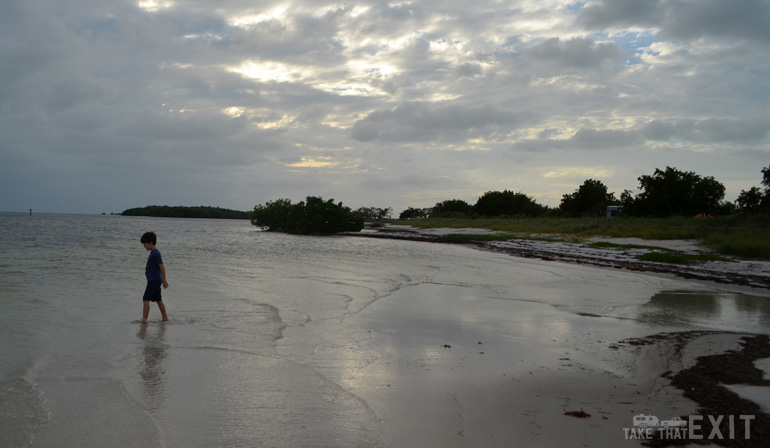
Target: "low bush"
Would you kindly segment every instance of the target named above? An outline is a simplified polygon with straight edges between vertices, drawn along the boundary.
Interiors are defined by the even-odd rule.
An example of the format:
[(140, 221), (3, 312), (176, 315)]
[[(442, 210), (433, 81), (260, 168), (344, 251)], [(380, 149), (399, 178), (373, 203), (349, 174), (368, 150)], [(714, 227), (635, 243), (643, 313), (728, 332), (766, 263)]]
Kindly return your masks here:
[(287, 199), (281, 199), (256, 206), (251, 220), (252, 224), (268, 231), (281, 231), (292, 234), (315, 235), (329, 235), (342, 232), (358, 232), (364, 227), (364, 219), (340, 203), (334, 203), (333, 199), (325, 201), (318, 197), (307, 197), (305, 201), (293, 204)]

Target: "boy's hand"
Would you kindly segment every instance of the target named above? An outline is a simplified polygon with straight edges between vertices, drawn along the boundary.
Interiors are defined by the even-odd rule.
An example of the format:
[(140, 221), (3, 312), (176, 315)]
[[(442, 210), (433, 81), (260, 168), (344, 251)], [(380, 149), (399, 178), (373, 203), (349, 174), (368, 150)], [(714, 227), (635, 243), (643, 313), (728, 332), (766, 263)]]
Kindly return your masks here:
[(163, 288), (166, 289), (167, 289), (169, 285), (167, 281), (164, 280), (162, 284)]

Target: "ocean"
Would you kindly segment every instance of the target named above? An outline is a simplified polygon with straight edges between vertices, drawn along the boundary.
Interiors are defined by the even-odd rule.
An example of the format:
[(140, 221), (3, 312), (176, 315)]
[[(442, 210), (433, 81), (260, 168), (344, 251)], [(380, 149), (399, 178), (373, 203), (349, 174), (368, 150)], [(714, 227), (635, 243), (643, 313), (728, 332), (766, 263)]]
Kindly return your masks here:
[[(593, 356), (613, 341), (663, 332), (696, 330), (770, 333), (770, 306), (766, 297), (718, 289), (686, 280), (513, 257), (460, 246), (342, 236), (314, 237), (262, 232), (247, 221), (155, 218), (87, 215), (0, 213), (0, 447), (179, 447), (432, 446), (447, 446), (446, 429), (457, 439), (451, 408), (479, 387), (541, 368), (545, 375), (557, 368), (565, 352), (586, 351), (585, 363), (612, 363)], [(162, 292), (171, 322), (162, 324), (156, 305), (151, 308), (149, 325), (140, 325), (145, 264), (148, 254), (139, 241), (142, 232), (156, 232), (170, 287)], [(474, 427), (467, 418), (456, 446), (466, 446)], [(408, 408), (426, 409), (416, 417)]]

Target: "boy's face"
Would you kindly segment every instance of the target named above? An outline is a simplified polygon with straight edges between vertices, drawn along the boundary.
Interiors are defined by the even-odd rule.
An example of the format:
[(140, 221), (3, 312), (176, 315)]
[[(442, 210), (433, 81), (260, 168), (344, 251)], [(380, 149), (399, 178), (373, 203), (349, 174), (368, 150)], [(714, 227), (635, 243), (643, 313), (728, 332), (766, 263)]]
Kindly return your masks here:
[(146, 250), (150, 251), (154, 249), (156, 245), (151, 242), (145, 242), (143, 243), (142, 243)]

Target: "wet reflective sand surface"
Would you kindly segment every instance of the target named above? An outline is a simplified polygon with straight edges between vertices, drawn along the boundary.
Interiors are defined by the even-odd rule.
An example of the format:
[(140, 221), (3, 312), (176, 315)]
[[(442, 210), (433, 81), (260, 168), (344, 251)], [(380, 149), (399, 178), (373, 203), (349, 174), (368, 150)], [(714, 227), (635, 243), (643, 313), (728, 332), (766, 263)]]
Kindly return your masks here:
[[(240, 446), (244, 447), (349, 446), (639, 446), (639, 442), (625, 440), (623, 430), (641, 412), (667, 418), (693, 412), (696, 407), (659, 376), (668, 369), (693, 361), (688, 353), (672, 358), (673, 348), (663, 343), (638, 347), (621, 341), (667, 332), (712, 331), (698, 341), (698, 350), (705, 352), (737, 347), (738, 333), (770, 333), (770, 308), (767, 296), (742, 294), (683, 280), (512, 257), (455, 246), (345, 237), (311, 238), (258, 232), (246, 222), (106, 217), (42, 216), (32, 223), (14, 215), (3, 217), (0, 311), (2, 346), (0, 432), (11, 435), (12, 446)], [(146, 229), (157, 232), (171, 287), (163, 293), (172, 322), (163, 325), (155, 307), (148, 326), (139, 325), (146, 253), (137, 240)], [(565, 412), (583, 410), (590, 418), (565, 417)], [(85, 241), (70, 237), (73, 233), (90, 235)]]

